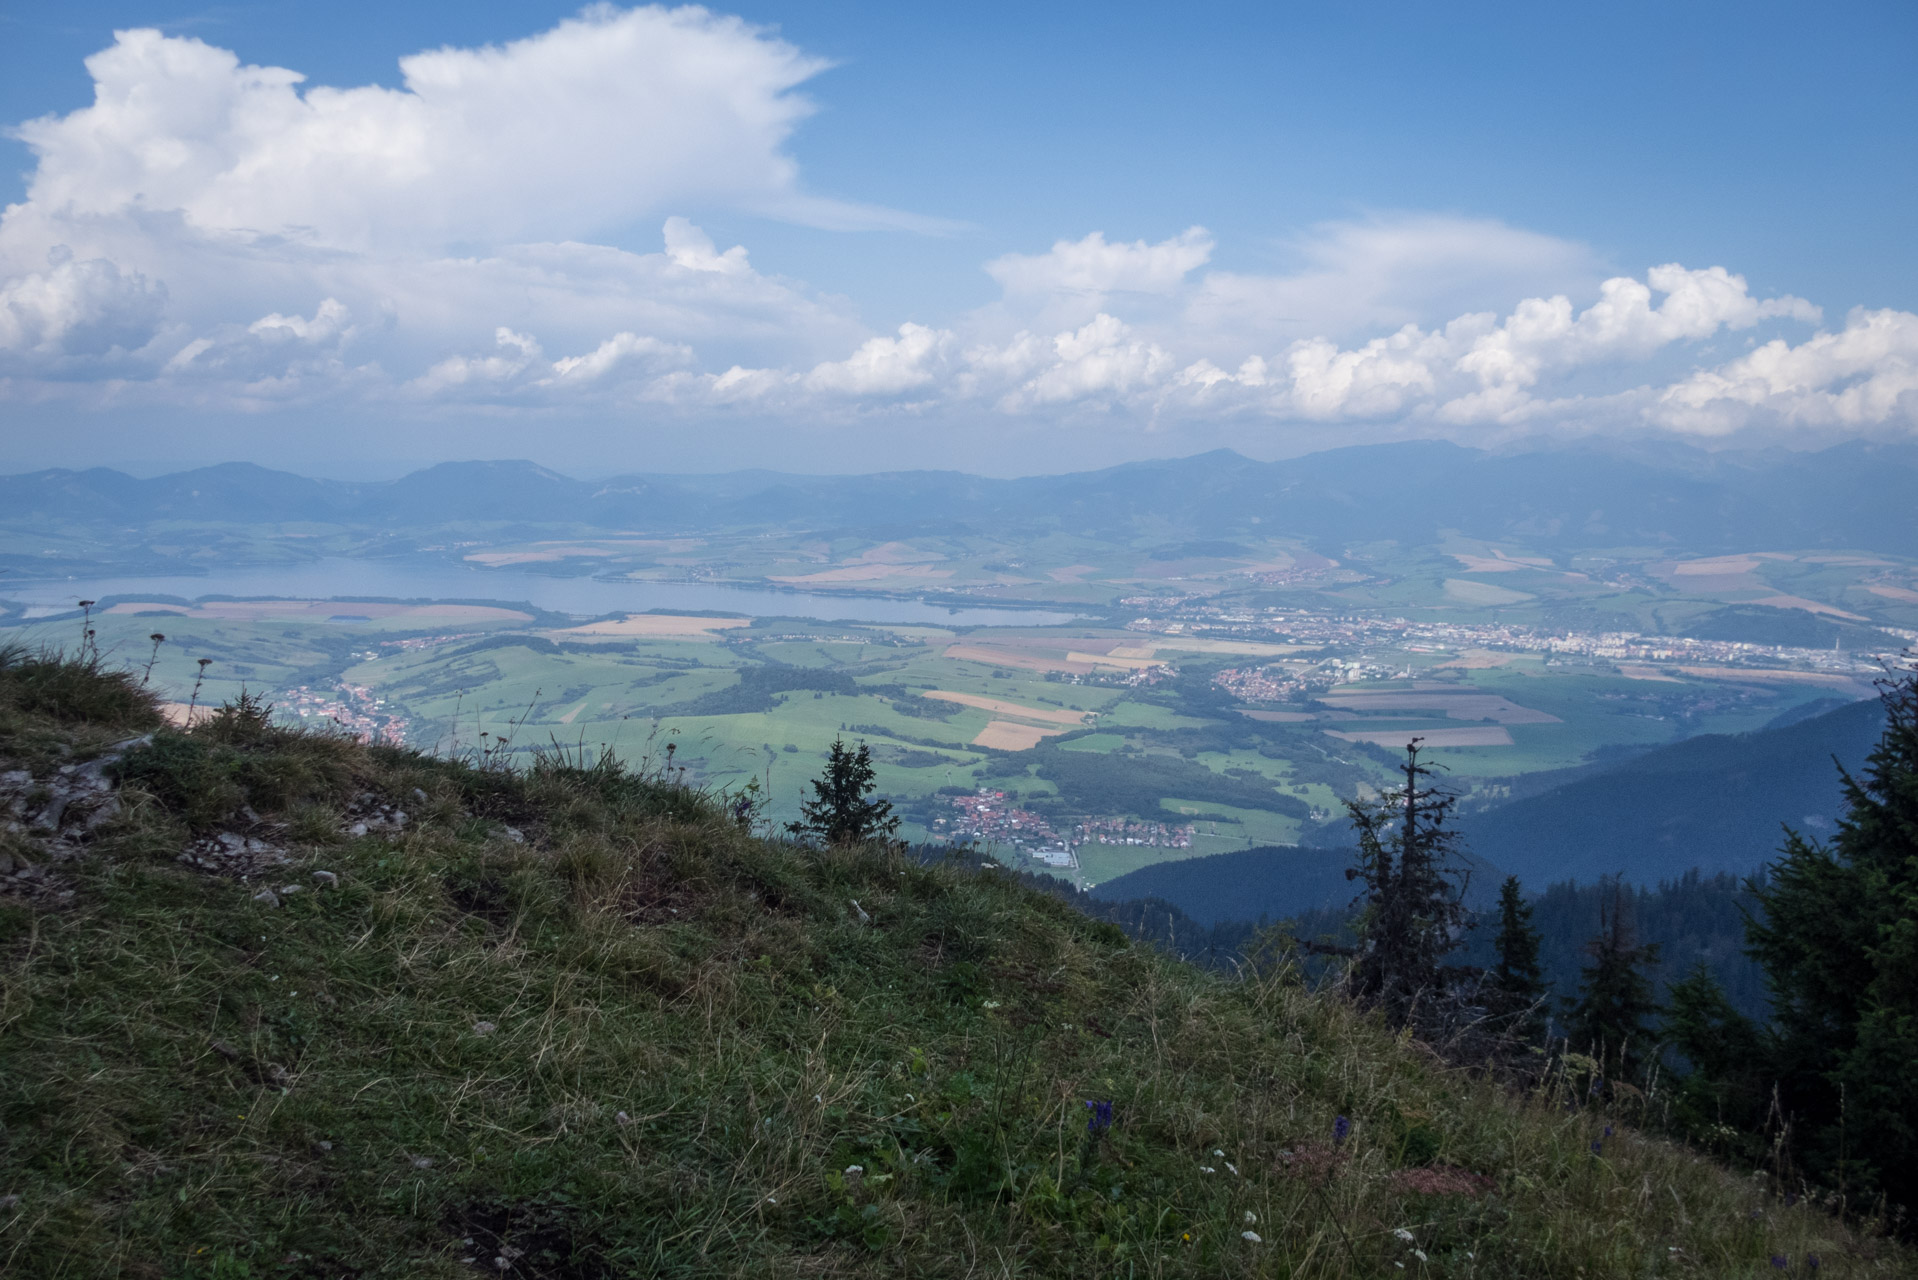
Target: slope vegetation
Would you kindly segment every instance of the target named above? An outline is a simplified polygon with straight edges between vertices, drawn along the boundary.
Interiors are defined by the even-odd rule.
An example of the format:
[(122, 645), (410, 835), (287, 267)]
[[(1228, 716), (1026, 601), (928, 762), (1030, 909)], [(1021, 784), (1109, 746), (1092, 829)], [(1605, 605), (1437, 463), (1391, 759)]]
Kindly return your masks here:
[(1277, 969), (1228, 981), (1173, 962), (987, 866), (908, 864), (877, 850), (813, 852), (753, 837), (717, 802), (606, 762), (547, 758), (523, 773), (281, 729), (258, 706), (231, 707), (186, 734), (164, 730), (130, 678), (14, 651), (0, 655), (0, 804), (10, 805), (0, 933), (0, 1253), (18, 1276), (393, 1276), (1186, 1275), (1631, 1277), (1757, 1274), (1776, 1257), (1838, 1275), (1899, 1274), (1907, 1255), (1575, 1102), (1584, 1090), (1556, 1078), (1526, 1097), (1456, 1071)]

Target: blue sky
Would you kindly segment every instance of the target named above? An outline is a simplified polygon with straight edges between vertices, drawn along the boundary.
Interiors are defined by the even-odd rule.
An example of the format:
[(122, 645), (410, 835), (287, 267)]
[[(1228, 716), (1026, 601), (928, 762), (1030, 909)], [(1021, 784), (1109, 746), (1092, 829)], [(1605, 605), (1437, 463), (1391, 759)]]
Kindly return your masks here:
[[(5, 143), (0, 279), (0, 437), (21, 466), (98, 460), (146, 467), (236, 455), (346, 475), (453, 456), (529, 455), (572, 469), (718, 469), (744, 460), (819, 469), (952, 464), (1010, 473), (1230, 446), (1263, 456), (1417, 434), (1493, 444), (1592, 433), (1811, 446), (1856, 436), (1909, 438), (1918, 412), (1918, 146), (1918, 10), (1908, 4), (1572, 6), (734, 5), (702, 18), (537, 5), (80, 4), (0, 10), (0, 119), (59, 123)], [(299, 117), (317, 87), (389, 89), (342, 108), (364, 135), (418, 123), (406, 182), (378, 177)], [(399, 61), (423, 50), (494, 46), (508, 56), (459, 62), (460, 104), (435, 114)], [(102, 73), (125, 106), (99, 120), (87, 60), (131, 27), (162, 33)], [(251, 92), (217, 53), (305, 75), (298, 87)], [(219, 154), (184, 177), (151, 169), (172, 148)], [(494, 155), (488, 129), (520, 135)]]

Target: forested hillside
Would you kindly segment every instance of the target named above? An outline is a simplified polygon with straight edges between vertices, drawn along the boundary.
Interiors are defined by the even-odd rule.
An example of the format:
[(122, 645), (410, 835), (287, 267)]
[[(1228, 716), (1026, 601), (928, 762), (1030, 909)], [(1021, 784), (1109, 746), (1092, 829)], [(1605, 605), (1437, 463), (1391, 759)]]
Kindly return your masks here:
[(1863, 763), (1886, 724), (1882, 703), (1871, 698), (1798, 723), (1747, 734), (1700, 736), (1640, 754), (1554, 789), (1464, 818), (1462, 827), (1475, 853), (1535, 888), (1566, 880), (1589, 883), (1613, 874), (1641, 886), (1676, 879), (1695, 868), (1706, 874), (1750, 875), (1775, 855), (1786, 823), (1818, 835), (1833, 831), (1843, 798), (1839, 766), (1855, 770)]

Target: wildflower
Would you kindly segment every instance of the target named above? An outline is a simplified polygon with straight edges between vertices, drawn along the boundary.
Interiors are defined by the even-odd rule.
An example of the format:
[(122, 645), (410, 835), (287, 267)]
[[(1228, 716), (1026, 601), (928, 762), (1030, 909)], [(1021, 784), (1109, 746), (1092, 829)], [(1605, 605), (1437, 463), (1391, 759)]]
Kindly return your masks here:
[(1770, 1260), (1771, 1265), (1774, 1269), (1781, 1270), (1786, 1270), (1789, 1266), (1789, 1261), (1786, 1256), (1774, 1254)]
[(1594, 1140), (1590, 1145), (1591, 1152), (1596, 1157), (1602, 1154), (1602, 1140)]
[(863, 1166), (856, 1164), (848, 1166), (844, 1172), (850, 1176), (858, 1176), (863, 1175), (864, 1171)]
[(1249, 1225), (1256, 1224), (1257, 1218), (1253, 1211), (1248, 1210), (1244, 1212), (1244, 1221)]
[(1811, 1253), (1806, 1255), (1806, 1263), (1809, 1270), (1814, 1272), (1818, 1271), (1821, 1265), (1821, 1260), (1819, 1255), (1815, 1253)]
[(1405, 1243), (1411, 1243), (1416, 1239), (1410, 1230), (1401, 1227), (1394, 1229), (1393, 1235)]
[(1091, 1113), (1088, 1119), (1087, 1129), (1089, 1133), (1096, 1135), (1102, 1134), (1111, 1128), (1113, 1121), (1113, 1103), (1109, 1101), (1088, 1101), (1084, 1104)]
[(1608, 1124), (1604, 1128), (1603, 1133), (1603, 1137), (1608, 1138), (1612, 1137), (1614, 1131), (1612, 1126)]
[(1225, 1168), (1235, 1177), (1239, 1176), (1239, 1171), (1236, 1166), (1232, 1162), (1226, 1161)]
[(1335, 1146), (1341, 1146), (1348, 1136), (1352, 1125), (1345, 1115), (1339, 1115), (1335, 1120), (1333, 1128), (1333, 1138)]
[(628, 1113), (623, 1110), (618, 1110), (614, 1116), (616, 1123), (622, 1127), (628, 1126), (632, 1123), (632, 1119)]
[(495, 1024), (489, 1021), (479, 1021), (474, 1024), (473, 1029), (473, 1033), (477, 1036), (485, 1036), (490, 1034), (497, 1029)]
[(1202, 1165), (1199, 1167), (1201, 1173), (1209, 1175), (1216, 1173), (1216, 1169), (1212, 1167)]
[(1429, 1260), (1426, 1254), (1421, 1250), (1415, 1248), (1413, 1251), (1414, 1256), (1423, 1264)]
[(1253, 1230), (1246, 1230), (1241, 1233), (1241, 1238), (1252, 1244), (1261, 1244), (1262, 1240), (1261, 1236)]

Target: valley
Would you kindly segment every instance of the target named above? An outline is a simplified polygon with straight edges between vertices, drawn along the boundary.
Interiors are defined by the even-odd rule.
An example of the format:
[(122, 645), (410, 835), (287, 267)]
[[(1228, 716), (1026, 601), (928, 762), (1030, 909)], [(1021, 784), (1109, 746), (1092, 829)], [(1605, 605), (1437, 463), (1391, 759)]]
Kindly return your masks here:
[[(667, 477), (587, 487), (523, 463), (446, 465), (385, 486), (345, 486), (235, 467), (104, 487), (90, 471), (0, 479), (15, 503), (0, 523), (0, 629), (26, 644), (74, 645), (89, 619), (104, 653), (144, 662), (178, 717), (251, 691), (302, 722), (446, 753), (602, 752), (724, 792), (758, 781), (769, 827), (788, 821), (834, 739), (866, 742), (909, 841), (978, 843), (1011, 864), (1090, 886), (1166, 860), (1340, 838), (1345, 801), (1388, 785), (1405, 741), (1419, 736), (1471, 812), (1499, 805), (1565, 773), (1707, 734), (1737, 733), (1872, 695), (1872, 681), (1918, 634), (1918, 549), (1903, 522), (1876, 512), (1771, 515), (1771, 541), (1724, 542), (1743, 508), (1774, 500), (1772, 473), (1750, 468), (1724, 479), (1729, 514), (1708, 532), (1670, 523), (1646, 501), (1568, 525), (1585, 459), (1404, 446), (1257, 464), (1230, 454), (1016, 482), (923, 473), (898, 477)], [(1641, 490), (1700, 480), (1641, 465)], [(1857, 470), (1837, 449), (1805, 465)], [(1357, 476), (1386, 501), (1353, 504)]]

